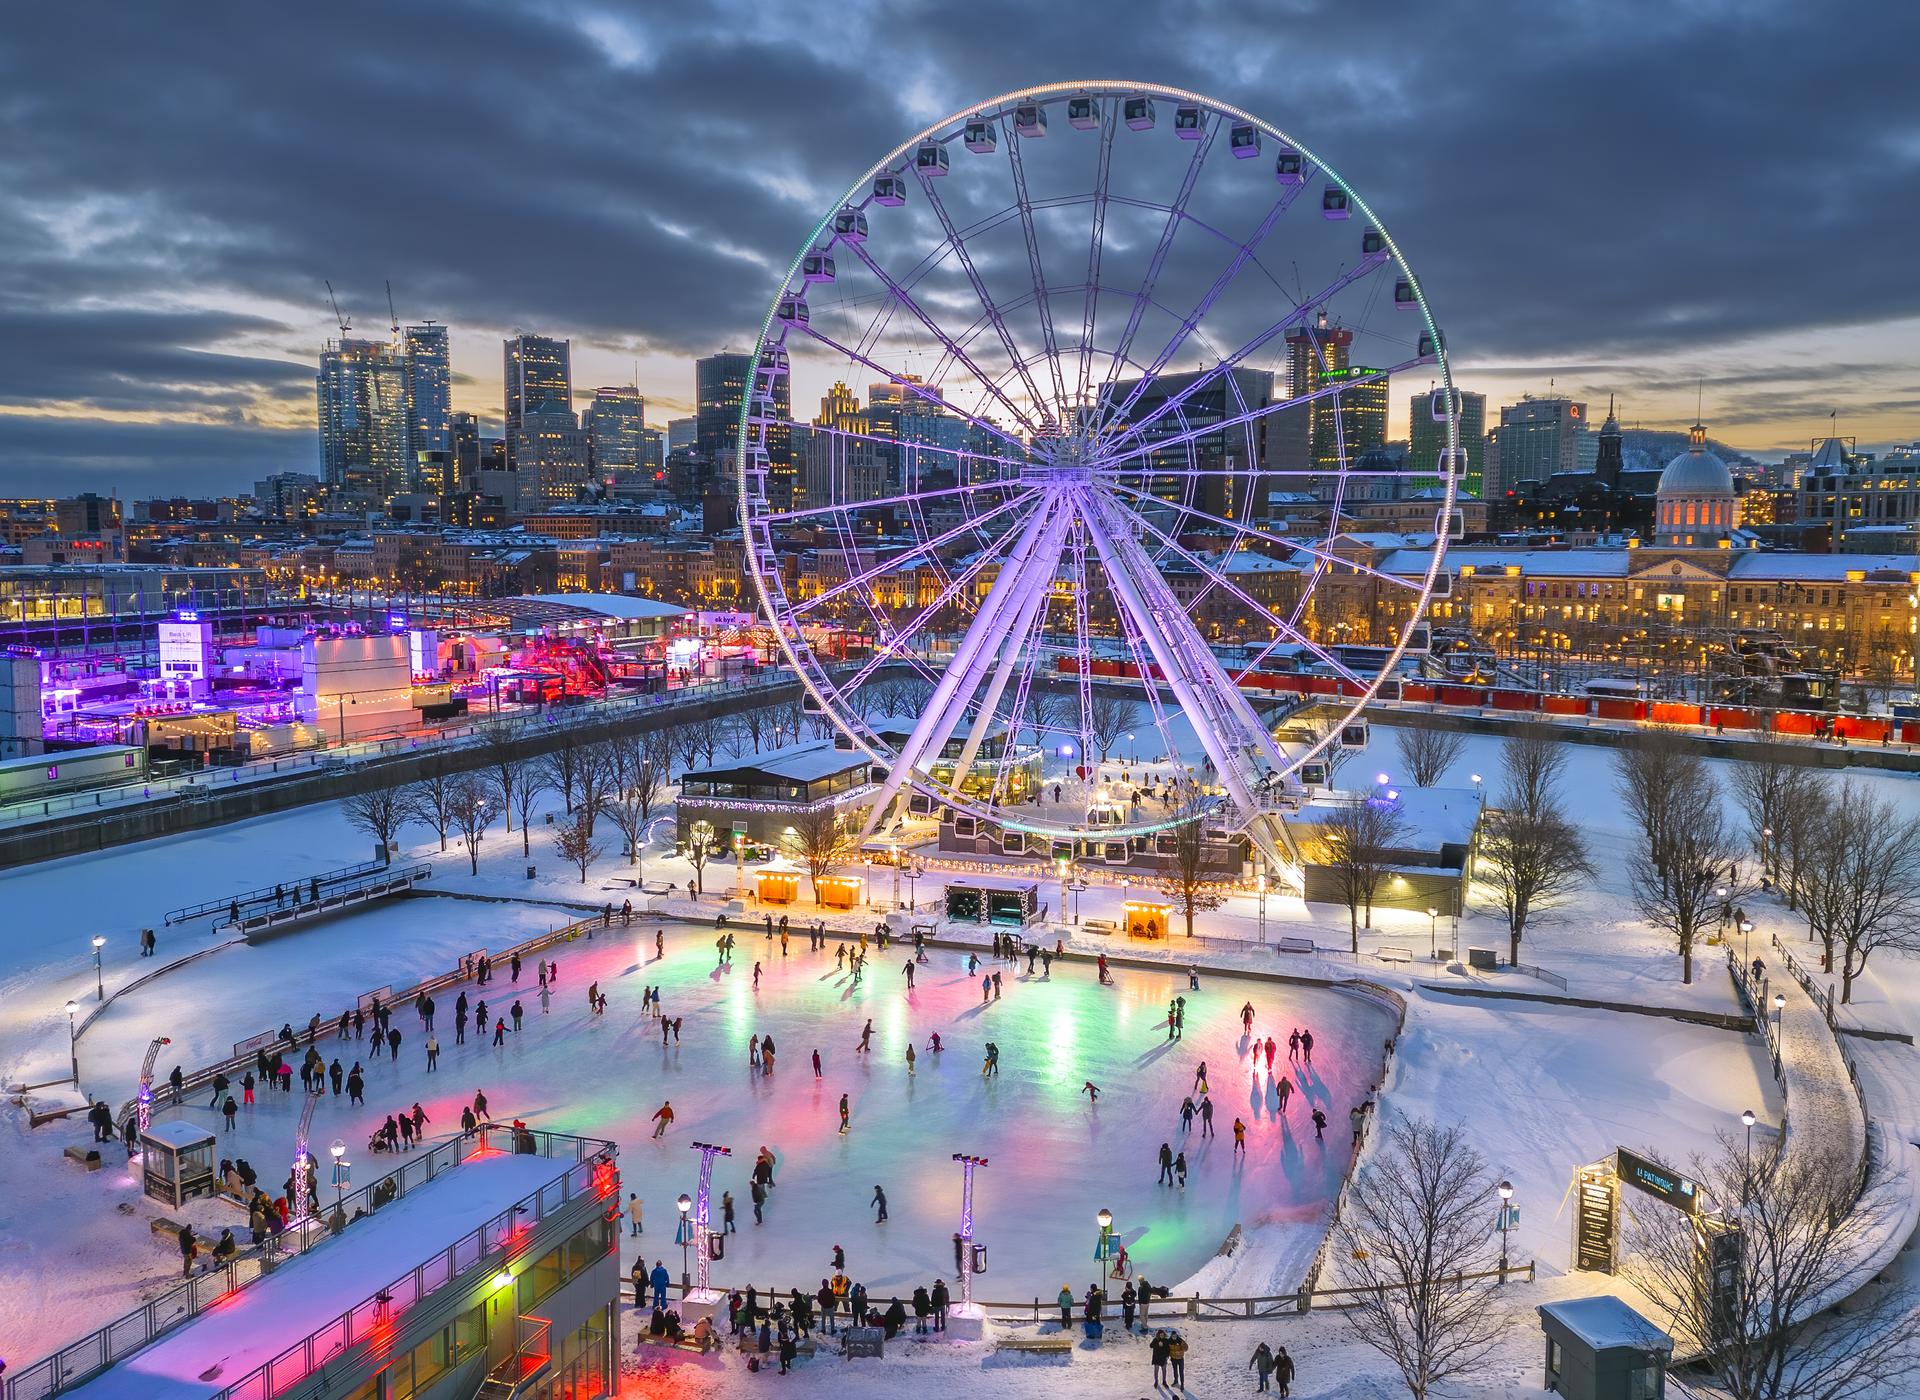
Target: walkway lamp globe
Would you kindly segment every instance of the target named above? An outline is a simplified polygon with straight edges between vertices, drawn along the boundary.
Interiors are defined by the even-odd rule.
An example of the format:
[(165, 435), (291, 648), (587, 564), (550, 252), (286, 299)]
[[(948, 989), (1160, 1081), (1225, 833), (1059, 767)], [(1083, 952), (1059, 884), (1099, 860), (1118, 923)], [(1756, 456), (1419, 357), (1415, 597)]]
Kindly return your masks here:
[(104, 935), (95, 935), (91, 940), (91, 944), (96, 971), (97, 999), (103, 1002), (104, 998), (102, 949), (107, 940)]
[(1113, 1218), (1112, 1211), (1103, 1207), (1097, 1214), (1097, 1221), (1103, 1232), (1111, 1230)]
[(1515, 1190), (1509, 1179), (1498, 1182), (1497, 1191), (1501, 1201), (1500, 1216), (1501, 1245), (1499, 1260), (1500, 1282), (1504, 1285), (1506, 1272), (1508, 1268), (1508, 1234), (1512, 1218), (1512, 1211), (1510, 1203)]

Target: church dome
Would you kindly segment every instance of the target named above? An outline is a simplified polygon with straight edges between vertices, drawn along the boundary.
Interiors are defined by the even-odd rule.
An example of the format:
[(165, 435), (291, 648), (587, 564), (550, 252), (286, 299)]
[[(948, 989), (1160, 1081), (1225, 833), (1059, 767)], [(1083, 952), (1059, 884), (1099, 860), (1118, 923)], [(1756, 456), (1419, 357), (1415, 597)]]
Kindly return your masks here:
[(1705, 447), (1705, 428), (1697, 423), (1691, 431), (1689, 447), (1671, 460), (1664, 469), (1658, 482), (1658, 494), (1662, 496), (1735, 496), (1735, 489), (1731, 471), (1723, 460)]

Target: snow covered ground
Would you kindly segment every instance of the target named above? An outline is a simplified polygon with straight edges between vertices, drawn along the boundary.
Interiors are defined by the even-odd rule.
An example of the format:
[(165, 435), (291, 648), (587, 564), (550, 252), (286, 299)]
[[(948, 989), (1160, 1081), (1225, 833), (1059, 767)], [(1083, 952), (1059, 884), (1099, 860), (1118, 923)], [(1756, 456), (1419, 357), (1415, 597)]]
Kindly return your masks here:
[[(1017, 1298), (1091, 1280), (1094, 1210), (1106, 1205), (1147, 1273), (1169, 1284), (1202, 1265), (1235, 1222), (1251, 1230), (1248, 1249), (1205, 1275), (1225, 1293), (1265, 1292), (1309, 1254), (1346, 1156), (1345, 1110), (1376, 1078), (1384, 1013), (1339, 992), (1202, 978), (1184, 1044), (1164, 1048), (1166, 996), (1184, 990), (1188, 957), (1224, 967), (1368, 978), (1399, 987), (1411, 1006), (1382, 1109), (1464, 1121), (1494, 1170), (1514, 1180), (1523, 1217), (1511, 1253), (1543, 1263), (1512, 1349), (1473, 1394), (1535, 1393), (1531, 1301), (1596, 1290), (1597, 1279), (1563, 1277), (1571, 1225), (1561, 1203), (1573, 1168), (1623, 1144), (1684, 1163), (1751, 1107), (1776, 1124), (1780, 1105), (1756, 1048), (1738, 1034), (1636, 1015), (1450, 997), (1417, 988), (1463, 977), (1418, 961), (1410, 969), (1261, 949), (1255, 899), (1245, 895), (1202, 917), (1202, 940), (1157, 946), (1069, 932), (1068, 946), (1168, 961), (1168, 972), (1125, 971), (1104, 991), (1085, 964), (1058, 965), (1050, 984), (1003, 964), (1004, 1000), (983, 1009), (954, 952), (938, 952), (908, 999), (898, 950), (877, 954), (860, 989), (797, 938), (785, 963), (745, 929), (732, 972), (715, 972), (709, 932), (667, 923), (668, 959), (651, 965), (651, 924), (569, 947), (550, 1018), (526, 995), (527, 1031), (503, 1049), (451, 1043), (451, 994), (440, 1000), (441, 1073), (424, 1074), (418, 1023), (403, 1011), (402, 1069), (370, 1059), (367, 1109), (324, 1103), (316, 1137), (343, 1136), (360, 1162), (373, 1123), (419, 1098), (441, 1129), (480, 1087), (498, 1112), (621, 1141), (627, 1182), (647, 1199), (649, 1257), (671, 1257), (672, 1198), (691, 1185), (695, 1136), (731, 1143), (742, 1156), (715, 1178), (734, 1187), (742, 1233), (715, 1272), (721, 1282), (817, 1280), (832, 1242), (877, 1292), (946, 1271), (957, 1207), (956, 1149), (986, 1153), (976, 1217), (991, 1256), (984, 1296)], [(518, 902), (417, 898), (204, 958), (117, 1002), (80, 1040), (82, 1084), (118, 1102), (128, 1096), (147, 1037), (167, 1033), (189, 1067), (245, 1035), (444, 968), (471, 947), (499, 947), (576, 915), (532, 900), (620, 903), (625, 863), (604, 858), (585, 884), (550, 851), (552, 828), (536, 826), (531, 883), (518, 835), (490, 834), (479, 877), (411, 830), (408, 856), (432, 859), (437, 887)], [(135, 933), (172, 907), (364, 859), (368, 844), (328, 806), (0, 874), (0, 1080), (37, 1084), (67, 1073), (66, 998), (92, 1005), (91, 935), (107, 934), (107, 989), (152, 966), (133, 957)], [(170, 1243), (152, 1238), (117, 1149), (89, 1176), (57, 1156), (89, 1135), (80, 1120), (28, 1132), (22, 1110), (0, 1111), (0, 1276), (35, 1280), (0, 1297), (0, 1355), (28, 1357), (118, 1313), (178, 1272)], [(1719, 950), (1704, 950), (1684, 988), (1676, 955), (1635, 920), (1625, 897), (1626, 828), (1603, 748), (1573, 745), (1564, 796), (1592, 839), (1596, 889), (1537, 928), (1521, 955), (1568, 978), (1572, 997), (1724, 1012), (1736, 1009)], [(1239, 1392), (1252, 1342), (1262, 1335), (1314, 1358), (1295, 1395), (1391, 1394), (1332, 1317), (1293, 1324), (1212, 1324), (1196, 1331), (1195, 1393)], [(1251, 996), (1263, 1030), (1305, 1019), (1323, 1039), (1315, 1057), (1332, 1126), (1318, 1149), (1296, 1103), (1284, 1134), (1245, 1071), (1232, 1012)], [(996, 1394), (1061, 1393), (1056, 1367), (1010, 1367), (963, 1348), (951, 1356), (867, 1368), (816, 1362), (791, 1388), (855, 1395), (978, 1372)], [(1202, 1057), (1210, 1064), (1220, 1140), (1196, 1151), (1185, 1195), (1155, 1185), (1153, 1156)], [(1875, 1106), (1911, 1135), (1920, 1120), (1911, 1046), (1858, 1043)], [(1920, 968), (1883, 954), (1857, 994), (1861, 1021), (1909, 1030), (1920, 1017)], [(291, 1146), (292, 1105), (266, 1095), (230, 1144), (275, 1184)], [(1072, 1394), (1116, 1394), (1147, 1386), (1144, 1358), (1112, 1348), (1074, 1359)], [(1265, 937), (1307, 933), (1325, 948), (1346, 945), (1346, 911), (1270, 896)], [(764, 1141), (783, 1156), (779, 1188), (757, 1233), (743, 1186), (754, 1148)], [(677, 1053), (637, 1016), (640, 986), (657, 982), (684, 1025)], [(1426, 949), (1427, 916), (1385, 912), (1362, 944)], [(1474, 736), (1447, 782), (1498, 777), (1498, 740)], [(1456, 936), (1439, 920), (1440, 942), (1505, 948), (1498, 923), (1471, 905)], [(1343, 778), (1396, 768), (1393, 730), (1379, 727)], [(749, 1382), (739, 1362), (673, 1358), (725, 1393)], [(772, 1031), (781, 1053), (771, 1080), (747, 1073), (746, 1038)], [(902, 1052), (937, 1028), (953, 1048), (907, 1080)], [(160, 930), (162, 960), (210, 943), (206, 928)], [(1756, 945), (1773, 929), (1801, 936), (1792, 915), (1756, 900)], [(1908, 808), (1920, 803), (1914, 778), (1858, 775)], [(1082, 895), (1083, 918), (1118, 909), (1117, 881)], [(978, 1049), (990, 1037), (1003, 1047), (1000, 1082), (980, 1081)], [(586, 1015), (583, 986), (598, 978), (613, 1000), (604, 1021)], [(669, 1096), (681, 1121), (657, 1144), (646, 1119)], [(1554, 993), (1531, 977), (1475, 977), (1494, 991)], [(691, 1373), (636, 1375), (631, 1394), (665, 1393)], [(1252, 1124), (1245, 1167), (1230, 1161), (1233, 1114)], [(876, 1181), (887, 1188), (892, 1220), (876, 1228), (866, 1204)], [(687, 882), (690, 871), (653, 852), (647, 877)], [(853, 1046), (871, 1014), (877, 1049), (864, 1063)], [(852, 1132), (836, 1134), (838, 1093), (851, 1095)], [(195, 1218), (230, 1224), (229, 1208), (203, 1204)], [(732, 882), (727, 862), (707, 867), (707, 887)], [(1097, 1109), (1076, 1092), (1089, 1077), (1104, 1090)], [(816, 1090), (807, 1056), (818, 1044), (826, 1069)], [(937, 900), (937, 873), (918, 883), (921, 904)], [(759, 998), (750, 987), (754, 960), (768, 965)]]

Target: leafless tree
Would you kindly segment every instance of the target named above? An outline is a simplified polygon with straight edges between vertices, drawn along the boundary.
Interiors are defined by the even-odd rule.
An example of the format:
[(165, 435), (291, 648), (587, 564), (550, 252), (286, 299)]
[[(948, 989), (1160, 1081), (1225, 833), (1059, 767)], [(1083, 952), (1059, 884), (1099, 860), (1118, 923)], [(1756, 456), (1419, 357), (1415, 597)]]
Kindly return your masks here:
[(696, 899), (703, 891), (704, 866), (719, 849), (719, 837), (711, 823), (705, 820), (697, 820), (690, 825), (684, 847), (684, 854), (694, 870), (693, 894)]
[(1822, 944), (1824, 971), (1840, 971), (1842, 1002), (1850, 1001), (1852, 985), (1875, 950), (1920, 951), (1920, 821), (1903, 815), (1896, 806), (1851, 783), (1841, 783), (1827, 811), (1804, 881), (1804, 903), (1811, 930)]
[(618, 757), (611, 742), (602, 742), (583, 747), (580, 754), (577, 788), (579, 796), (578, 811), (585, 819), (589, 837), (593, 834), (597, 817), (618, 790)]
[(1435, 787), (1448, 770), (1460, 757), (1466, 746), (1466, 736), (1463, 732), (1423, 727), (1399, 727), (1395, 733), (1396, 744), (1402, 760), (1414, 785), (1421, 788)]
[(609, 802), (605, 810), (622, 835), (624, 851), (631, 864), (637, 862), (645, 839), (645, 833), (665, 792), (664, 780), (659, 770), (643, 760), (637, 770), (629, 770), (625, 784)]
[(492, 791), (497, 797), (506, 822), (506, 831), (511, 834), (515, 794), (533, 764), (524, 752), (521, 739), (508, 725), (496, 723), (488, 729), (483, 744), (486, 769)]
[(763, 706), (747, 708), (732, 717), (732, 733), (728, 742), (737, 754), (742, 752), (744, 747), (750, 747), (753, 754), (758, 754), (769, 738), (774, 720), (773, 710)]
[(1173, 848), (1168, 854), (1169, 864), (1156, 882), (1183, 917), (1187, 937), (1193, 937), (1196, 914), (1219, 907), (1222, 902), (1218, 874), (1209, 868), (1207, 822), (1213, 808), (1196, 789), (1179, 794), (1168, 819), (1173, 823), (1167, 833)]
[(1136, 703), (1106, 689), (1095, 689), (1091, 694), (1088, 713), (1090, 728), (1089, 737), (1102, 763), (1106, 762), (1118, 742), (1134, 727), (1138, 714)]
[(1034, 733), (1037, 741), (1047, 734), (1061, 731), (1076, 720), (1078, 712), (1077, 694), (1060, 687), (1036, 682), (1030, 687), (1026, 699), (1025, 723)]
[(539, 796), (548, 789), (548, 778), (543, 764), (527, 763), (522, 766), (515, 783), (510, 790), (501, 785), (498, 769), (494, 774), (495, 789), (504, 807), (511, 807), (519, 819), (523, 838), (523, 856), (530, 856), (530, 840), (531, 818), (537, 808)]
[(1673, 730), (1652, 730), (1632, 736), (1614, 755), (1618, 793), (1645, 842), (1645, 848), (1657, 871), (1663, 875), (1672, 853), (1670, 848), (1674, 837), (1674, 795), (1683, 772), (1692, 773), (1700, 764)]
[(1355, 1174), (1335, 1236), (1341, 1244), (1340, 1270), (1362, 1290), (1344, 1316), (1358, 1339), (1393, 1363), (1415, 1400), (1424, 1400), (1449, 1379), (1473, 1372), (1494, 1348), (1511, 1320), (1493, 1279), (1466, 1277), (1489, 1271), (1494, 1263), (1492, 1234), (1499, 1202), (1489, 1170), (1462, 1128), (1406, 1119), (1392, 1123), (1373, 1158)]
[(492, 821), (494, 797), (489, 780), (477, 774), (463, 774), (454, 780), (450, 797), (450, 816), (470, 861), (470, 873), (477, 876), (478, 853), (485, 833)]
[(723, 714), (716, 712), (690, 719), (684, 725), (697, 742), (699, 757), (709, 766), (716, 762), (719, 753), (727, 739), (727, 720)]
[(1495, 902), (1510, 932), (1510, 962), (1519, 963), (1521, 942), (1530, 922), (1540, 910), (1573, 893), (1593, 875), (1580, 831), (1565, 816), (1557, 796), (1557, 776), (1565, 761), (1565, 746), (1527, 725), (1502, 743), (1503, 780), (1498, 805), (1488, 813), (1480, 836), (1478, 878), (1494, 892)]
[(1358, 953), (1358, 932), (1364, 911), (1365, 925), (1370, 928), (1373, 902), (1391, 867), (1391, 854), (1407, 836), (1404, 818), (1392, 800), (1381, 794), (1356, 799), (1333, 809), (1318, 828), (1323, 864), (1333, 873), (1342, 901), (1349, 910), (1352, 951)]
[(392, 781), (382, 781), (365, 791), (354, 794), (342, 800), (341, 809), (350, 826), (368, 835), (382, 850), (384, 863), (391, 864), (393, 851), (399, 833), (410, 816), (403, 789)]
[(571, 816), (575, 809), (585, 747), (575, 731), (563, 728), (558, 732), (556, 744), (542, 759), (542, 769), (546, 785), (561, 796), (565, 812)]
[(1643, 920), (1673, 937), (1683, 964), (1683, 981), (1690, 984), (1695, 944), (1702, 931), (1721, 918), (1730, 901), (1737, 896), (1737, 860), (1742, 841), (1725, 816), (1723, 794), (1700, 756), (1675, 748), (1664, 754), (1658, 784), (1641, 786), (1650, 765), (1635, 766), (1649, 750), (1630, 748), (1618, 752), (1622, 794), (1649, 837), (1631, 851), (1628, 864), (1632, 896)]
[(602, 848), (593, 839), (587, 815), (583, 810), (562, 827), (556, 838), (556, 848), (561, 856), (579, 869), (582, 883), (586, 883), (590, 866), (602, 853)]
[[(1692, 1164), (1700, 1195), (1721, 1209), (1703, 1218), (1651, 1201), (1630, 1206), (1625, 1232), (1627, 1272), (1690, 1346), (1712, 1352), (1715, 1388), (1736, 1400), (1848, 1400), (1855, 1396), (1910, 1394), (1920, 1357), (1908, 1315), (1915, 1299), (1905, 1286), (1855, 1278), (1861, 1244), (1895, 1227), (1888, 1207), (1871, 1195), (1852, 1203), (1849, 1176), (1821, 1153), (1788, 1153), (1749, 1162), (1742, 1142), (1727, 1136), (1712, 1157)], [(1737, 1222), (1743, 1236), (1728, 1288), (1713, 1293), (1701, 1287), (1701, 1238)], [(1843, 1308), (1832, 1306), (1838, 1295), (1852, 1294)]]
[(1733, 766), (1730, 781), (1732, 795), (1746, 821), (1750, 843), (1767, 879), (1781, 884), (1782, 839), (1811, 790), (1822, 785), (1818, 771), (1786, 760), (1770, 747), (1758, 746), (1755, 752)]
[(795, 814), (782, 842), (787, 852), (806, 867), (816, 904), (819, 900), (818, 882), (852, 857), (857, 849), (858, 828), (848, 826), (834, 806), (828, 805)]
[(454, 824), (452, 806), (456, 777), (441, 759), (428, 759), (421, 778), (407, 786), (403, 795), (409, 817), (433, 829), (439, 837), (441, 852), (446, 852), (448, 839)]

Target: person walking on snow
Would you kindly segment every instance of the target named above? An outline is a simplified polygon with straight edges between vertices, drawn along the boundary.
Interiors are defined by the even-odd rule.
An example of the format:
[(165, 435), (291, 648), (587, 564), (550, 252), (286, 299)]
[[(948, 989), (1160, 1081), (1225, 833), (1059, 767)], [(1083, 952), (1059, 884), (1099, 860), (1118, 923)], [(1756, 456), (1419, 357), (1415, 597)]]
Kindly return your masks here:
[(1294, 1091), (1292, 1083), (1288, 1076), (1282, 1074), (1276, 1083), (1276, 1091), (1279, 1112), (1283, 1118), (1287, 1111), (1288, 1102)]
[(1243, 1120), (1236, 1115), (1233, 1125), (1234, 1141), (1234, 1150), (1237, 1155), (1244, 1155), (1247, 1126)]
[(1256, 1346), (1248, 1365), (1256, 1374), (1256, 1393), (1268, 1392), (1270, 1376), (1274, 1368), (1274, 1358), (1271, 1348), (1267, 1342), (1263, 1341)]

